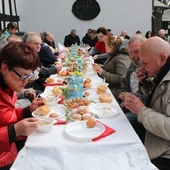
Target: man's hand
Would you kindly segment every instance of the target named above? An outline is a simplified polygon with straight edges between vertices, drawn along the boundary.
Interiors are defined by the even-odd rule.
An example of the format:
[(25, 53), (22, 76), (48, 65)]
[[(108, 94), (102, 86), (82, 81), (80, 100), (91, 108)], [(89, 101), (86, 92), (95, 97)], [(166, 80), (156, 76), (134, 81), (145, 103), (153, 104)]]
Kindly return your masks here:
[(122, 93), (121, 93), (120, 97), (123, 101), (125, 108), (129, 110), (133, 113), (137, 115), (144, 105), (143, 103), (139, 98), (132, 94), (128, 92), (124, 92)]
[(137, 77), (139, 82), (142, 84), (148, 83), (147, 82), (148, 76), (146, 70), (142, 67), (141, 67), (137, 70), (136, 75)]

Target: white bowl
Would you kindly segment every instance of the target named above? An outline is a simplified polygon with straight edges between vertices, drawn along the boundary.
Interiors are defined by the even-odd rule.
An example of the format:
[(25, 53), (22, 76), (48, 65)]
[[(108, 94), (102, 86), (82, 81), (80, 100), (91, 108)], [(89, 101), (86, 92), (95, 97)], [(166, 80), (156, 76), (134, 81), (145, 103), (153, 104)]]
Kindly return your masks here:
[(50, 131), (54, 123), (58, 122), (52, 118), (48, 117), (46, 117), (42, 119), (39, 119), (39, 126), (38, 124), (37, 132), (44, 133), (46, 133)]
[(53, 94), (42, 93), (41, 96), (42, 97), (46, 100), (46, 105), (49, 106), (55, 106), (59, 103), (57, 102), (61, 100), (60, 98), (56, 98)]

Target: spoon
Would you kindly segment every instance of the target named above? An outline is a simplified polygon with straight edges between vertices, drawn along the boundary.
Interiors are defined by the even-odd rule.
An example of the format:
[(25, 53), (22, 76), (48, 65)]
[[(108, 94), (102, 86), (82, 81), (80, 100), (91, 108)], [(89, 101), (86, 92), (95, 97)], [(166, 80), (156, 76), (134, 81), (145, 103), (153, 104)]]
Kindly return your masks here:
[(57, 101), (57, 99), (62, 95), (60, 94), (52, 100), (52, 102)]

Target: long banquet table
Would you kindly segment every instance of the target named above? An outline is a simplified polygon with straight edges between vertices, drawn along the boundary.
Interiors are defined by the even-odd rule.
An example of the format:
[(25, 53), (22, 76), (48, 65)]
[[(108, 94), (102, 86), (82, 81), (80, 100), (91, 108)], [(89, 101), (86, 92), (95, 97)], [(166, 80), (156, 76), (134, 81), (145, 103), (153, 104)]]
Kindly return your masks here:
[[(91, 140), (83, 140), (83, 141), (74, 139), (67, 135), (64, 130), (66, 125), (53, 125), (52, 130), (47, 133), (41, 133), (35, 132), (28, 137), (24, 147), (19, 153), (11, 169), (12, 170), (154, 170), (158, 169), (150, 162), (147, 152), (144, 147), (137, 135), (131, 126), (126, 117), (122, 111), (119, 106), (120, 115), (110, 118), (100, 118), (99, 120), (103, 123), (112, 128), (116, 130), (116, 132), (106, 137), (95, 142)], [(97, 75), (90, 75), (91, 79), (97, 79)], [(115, 98), (112, 102), (117, 104)]]

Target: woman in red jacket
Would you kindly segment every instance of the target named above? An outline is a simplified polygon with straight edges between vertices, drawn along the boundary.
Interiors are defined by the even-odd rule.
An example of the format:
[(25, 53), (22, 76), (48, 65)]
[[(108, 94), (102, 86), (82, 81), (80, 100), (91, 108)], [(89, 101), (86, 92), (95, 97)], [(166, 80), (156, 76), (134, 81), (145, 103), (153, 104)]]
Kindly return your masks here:
[(29, 107), (25, 108), (15, 108), (15, 103), (17, 99), (16, 92), (21, 92), (24, 88), (27, 83), (29, 78), (31, 78), (34, 74), (34, 70), (37, 68), (39, 60), (38, 55), (31, 47), (22, 42), (16, 42), (14, 43), (10, 43), (3, 48), (0, 54), (0, 170), (8, 170), (14, 161), (16, 157), (18, 152), (22, 147), (24, 143), (25, 136), (30, 135), (37, 127), (38, 122), (36, 118), (31, 118), (31, 112), (35, 110), (38, 106), (44, 105), (44, 100), (36, 98)]

